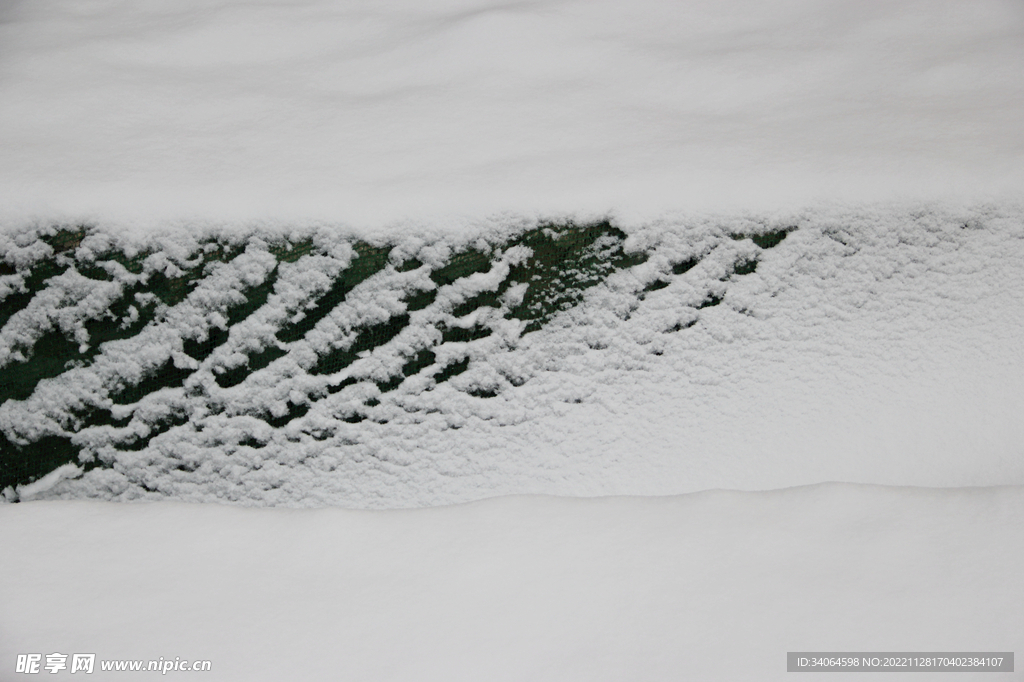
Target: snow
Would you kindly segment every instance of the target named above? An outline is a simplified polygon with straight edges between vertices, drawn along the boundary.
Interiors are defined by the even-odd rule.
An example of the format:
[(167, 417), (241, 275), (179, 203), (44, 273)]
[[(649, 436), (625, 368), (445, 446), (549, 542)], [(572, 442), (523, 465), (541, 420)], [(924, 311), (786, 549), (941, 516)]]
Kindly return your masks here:
[[(14, 445), (68, 435), (82, 457), (2, 496), (0, 534), (0, 678), (11, 674), (17, 653), (95, 652), (100, 659), (211, 659), (213, 680), (347, 679), (414, 680), (783, 679), (786, 650), (1024, 651), (1024, 449), (1024, 8), (1016, 1), (691, 1), (434, 2), (9, 0), (0, 4), (0, 301), (25, 291), (29, 268), (50, 258), (65, 268), (0, 328), (0, 372), (8, 372), (57, 330), (91, 355), (0, 406), (0, 431)], [(492, 306), (455, 313), (476, 295), (497, 291), (528, 249), (506, 247), (512, 237), (541, 225), (607, 221), (626, 234), (624, 249), (647, 260), (619, 268), (535, 332), (509, 314), (530, 288), (510, 285)], [(203, 276), (181, 301), (135, 294), (129, 321), (154, 316), (138, 334), (97, 346), (88, 329), (122, 294), (162, 273), (170, 278), (204, 262)], [(357, 240), (392, 249), (387, 263), (296, 339), (281, 337), (354, 261)], [(312, 371), (326, 353), (353, 348), (361, 330), (409, 316), (397, 334), (339, 371)], [(114, 394), (164, 366), (190, 373), (182, 383), (117, 403)], [(488, 269), (446, 283), (430, 273), (469, 249), (489, 254)], [(57, 255), (38, 235), (82, 224), (89, 233), (74, 250)], [(265, 304), (230, 326), (230, 309), (262, 282), (272, 282)], [(426, 348), (434, 362), (387, 392), (378, 387)], [(140, 273), (108, 260), (103, 282), (83, 270), (110, 250), (139, 259)], [(272, 347), (281, 355), (232, 386), (223, 376)], [(227, 330), (226, 342), (197, 360), (185, 345)], [(236, 259), (202, 260), (208, 238), (242, 250)], [(313, 243), (315, 252), (284, 262), (270, 243)], [(441, 330), (483, 328), (488, 337), (445, 341)], [(432, 303), (412, 311), (406, 298), (418, 291), (437, 292)], [(787, 237), (769, 248), (750, 239), (775, 230)], [(436, 373), (460, 361), (466, 370), (442, 383)], [(89, 410), (109, 411), (110, 423), (84, 423)], [(309, 408), (280, 428), (271, 419)]]
[[(480, 292), (496, 290), (527, 248), (501, 249), (511, 228), (484, 224), (464, 242), (418, 238), (397, 250), (437, 266), (467, 244), (492, 243), (490, 270), (436, 285), (425, 266), (402, 272), (389, 265), (358, 285), (301, 338), (282, 337), (280, 330), (356, 258), (346, 242), (320, 242), (330, 253), (280, 263), (267, 303), (228, 330), (227, 340), (199, 362), (181, 351), (183, 339), (204, 337), (225, 323), (226, 310), (249, 284), (263, 282), (277, 262), (256, 235), (237, 259), (215, 265), (186, 299), (166, 309), (137, 336), (101, 345), (95, 360), (40, 382), (30, 397), (0, 405), (0, 427), (12, 442), (31, 442), (45, 436), (72, 437), (84, 464), (98, 457), (107, 466), (19, 491), (20, 497), (158, 498), (268, 505), (392, 508), (458, 503), (504, 494), (611, 495), (677, 494), (715, 488), (770, 489), (832, 480), (891, 485), (942, 486), (1024, 484), (1024, 426), (1017, 417), (1024, 409), (1024, 211), (1010, 206), (955, 209), (929, 205), (908, 208), (838, 208), (751, 216), (680, 216), (630, 228), (626, 245), (647, 254), (647, 262), (618, 270), (536, 332), (523, 334), (523, 323), (507, 313), (524, 293), (510, 287), (499, 306), (454, 312)], [(318, 357), (353, 344), (360, 331), (407, 316), (395, 335), (340, 370), (317, 370)], [(164, 388), (124, 405), (110, 403), (117, 389), (165, 365), (194, 370), (179, 387)], [(35, 318), (61, 320), (74, 330), (88, 310), (71, 302), (59, 310), (30, 306), (11, 318), (2, 335), (40, 334)], [(436, 354), (428, 366), (392, 390), (377, 388), (424, 348)], [(268, 347), (281, 356), (231, 384), (219, 378)], [(468, 342), (443, 340), (440, 329), (488, 326), (494, 333)], [(89, 407), (112, 410), (124, 425), (80, 425)], [(785, 240), (766, 249), (739, 235), (787, 229)], [(437, 290), (433, 303), (408, 313), (404, 297), (415, 290)], [(467, 371), (443, 383), (431, 375), (466, 357)], [(275, 429), (265, 419), (288, 414), (296, 405), (309, 410)], [(671, 263), (700, 259), (684, 274), (673, 274)], [(736, 263), (757, 261), (756, 271), (740, 275)], [(147, 267), (177, 268), (155, 254)], [(187, 423), (162, 427), (173, 415), (188, 415)], [(50, 287), (64, 292), (65, 274)], [(148, 445), (128, 447), (155, 432)], [(722, 303), (704, 307), (712, 294)]]
[(767, 4), (750, 0), (612, 2), (603, 0), (497, 3), (486, 0), (305, 2), (167, 0), (133, 3), (40, 0), (6, 3), (0, 27), (0, 187), (4, 211), (15, 216), (82, 216), (140, 227), (169, 220), (344, 221), (364, 229), (406, 219), (438, 221), (501, 212), (660, 214), (662, 210), (800, 207), (819, 200), (973, 199), (1019, 193), (1024, 174), (1024, 71), (1024, 9), (1014, 0), (939, 1), (792, 0)]
[[(1024, 554), (1024, 487), (931, 490), (830, 484), (762, 493), (714, 491), (676, 497), (577, 499), (522, 496), (416, 511), (274, 510), (174, 504), (37, 503), (0, 506), (0, 568), (0, 658), (6, 668), (18, 652), (93, 652), (100, 659), (211, 659), (208, 680), (350, 679), (397, 680), (786, 680), (786, 651), (919, 650), (1021, 651), (1024, 643), (1024, 585), (1018, 574)], [(1017, 679), (1012, 675), (946, 673), (942, 679)], [(119, 679), (127, 674), (97, 672), (93, 679)]]

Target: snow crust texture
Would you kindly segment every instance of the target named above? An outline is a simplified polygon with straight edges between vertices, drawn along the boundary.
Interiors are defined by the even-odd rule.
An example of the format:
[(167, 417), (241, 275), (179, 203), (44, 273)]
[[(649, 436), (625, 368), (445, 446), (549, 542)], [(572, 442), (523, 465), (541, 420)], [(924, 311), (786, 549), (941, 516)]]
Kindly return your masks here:
[(449, 236), (417, 229), (375, 238), (329, 228), (186, 231), (140, 238), (102, 227), (20, 227), (1, 234), (3, 325), (0, 335), (2, 469), (7, 500), (38, 497), (165, 498), (263, 505), (424, 506), (510, 493), (675, 493), (714, 487), (765, 488), (829, 480), (928, 485), (1024, 483), (1022, 411), (1024, 340), (1024, 213), (1005, 205), (959, 209), (936, 207), (826, 208), (782, 215), (686, 216), (635, 225), (500, 219)]

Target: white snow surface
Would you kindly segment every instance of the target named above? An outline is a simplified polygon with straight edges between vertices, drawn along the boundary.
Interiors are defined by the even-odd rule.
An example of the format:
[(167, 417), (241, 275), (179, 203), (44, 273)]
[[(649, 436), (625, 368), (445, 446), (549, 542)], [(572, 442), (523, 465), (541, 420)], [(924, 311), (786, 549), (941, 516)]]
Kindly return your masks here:
[[(713, 488), (766, 489), (830, 481), (933, 486), (1024, 484), (1024, 249), (1024, 211), (1018, 208), (911, 208), (818, 210), (771, 216), (683, 217), (632, 229), (626, 244), (649, 254), (648, 262), (615, 272), (540, 330), (529, 334), (488, 306), (454, 319), (452, 307), (479, 291), (494, 289), (519, 251), (509, 248), (490, 269), (440, 288), (434, 304), (413, 313), (402, 333), (336, 374), (307, 374), (316, 357), (352, 336), (349, 330), (402, 313), (402, 291), (426, 279), (425, 268), (400, 273), (390, 266), (364, 282), (301, 340), (282, 345), (288, 353), (232, 388), (220, 388), (213, 372), (245, 362), (241, 349), (275, 344), (275, 328), (353, 257), (344, 242), (328, 248), (335, 256), (311, 255), (285, 265), (265, 306), (232, 329), (230, 339), (199, 364), (181, 352), (182, 336), (211, 329), (245, 277), (263, 278), (274, 258), (257, 246), (213, 270), (193, 293), (132, 339), (106, 343), (93, 363), (41, 382), (30, 398), (0, 406), (0, 427), (14, 443), (71, 430), (84, 405), (108, 406), (131, 423), (83, 428), (72, 436), (86, 462), (97, 456), (108, 464), (78, 477), (65, 474), (21, 490), (21, 497), (175, 498), (266, 505), (338, 505), (363, 508), (430, 506), (510, 494), (606, 495), (683, 493)], [(433, 323), (466, 326), (490, 318), (495, 333), (473, 342), (436, 344), (437, 364), (384, 394), (365, 380), (326, 395), (347, 378), (387, 377), (418, 344), (440, 336)], [(197, 368), (181, 387), (153, 392), (134, 405), (112, 407), (101, 387), (127, 381), (168, 361)], [(159, 434), (139, 453), (120, 449), (172, 413), (189, 415), (189, 422)], [(764, 249), (734, 235), (782, 227), (792, 230), (780, 244)], [(276, 429), (255, 417), (288, 413), (288, 403), (309, 404), (309, 412)], [(468, 371), (442, 384), (429, 375), (461, 356), (470, 358)], [(442, 260), (449, 244), (412, 241), (420, 258)], [(23, 319), (79, 320), (28, 306)], [(755, 273), (732, 275), (734, 263), (750, 256), (759, 258)], [(698, 255), (701, 261), (682, 275), (672, 276), (670, 264)], [(359, 424), (346, 422), (353, 409), (369, 416)], [(492, 389), (495, 397), (475, 397), (474, 388)], [(712, 293), (722, 304), (701, 308)], [(668, 286), (644, 291), (655, 280)]]
[(729, 0), (616, 2), (605, 0), (497, 2), (493, 0), (373, 1), (81, 0), (6, 0), (0, 7), (0, 202), (6, 215), (118, 220), (136, 228), (176, 219), (288, 221), (307, 219), (346, 221), (366, 229), (413, 217), (449, 224), (454, 216), (481, 216), (505, 210), (654, 216), (666, 209), (722, 209), (800, 206), (819, 200), (955, 199), (1020, 194), (1024, 175), (1024, 6), (1015, 0), (925, 1), (853, 0)]
[[(1024, 488), (1009, 487), (938, 490), (830, 484), (762, 493), (712, 491), (677, 497), (581, 499), (517, 496), (443, 508), (388, 511), (249, 509), (209, 505), (48, 502), (0, 506), (0, 674), (11, 680), (16, 653), (96, 653), (96, 680), (145, 679), (154, 673), (100, 672), (98, 660), (210, 659), (209, 673), (168, 673), (167, 678), (233, 681), (327, 680), (426, 681), (787, 680), (786, 651), (1016, 651), (1018, 673), (942, 673), (943, 681), (1020, 679), (1020, 652), (1024, 650), (1024, 525)], [(906, 675), (873, 674), (872, 680), (904, 680)]]
[[(1024, 207), (1024, 5), (1014, 0), (540, 1), (0, 0), (0, 244), (19, 273), (0, 278), (0, 296), (23, 287), (23, 266), (49, 255), (32, 230), (86, 223), (94, 230), (80, 248), (154, 248), (148, 267), (174, 275), (204, 235), (315, 236), (323, 252), (280, 267), (272, 296), (201, 364), (180, 349), (223, 323), (223, 312), (275, 265), (264, 243), (212, 270), (194, 291), (134, 338), (105, 344), (95, 358), (0, 406), (0, 427), (13, 443), (73, 429), (78, 407), (110, 406), (104, 391), (172, 360), (195, 371), (184, 388), (161, 390), (112, 411), (130, 425), (82, 428), (75, 443), (109, 465), (86, 472), (72, 462), (5, 496), (33, 502), (0, 506), (0, 677), (9, 677), (18, 653), (95, 652), (99, 659), (211, 659), (210, 680), (784, 680), (786, 650), (1024, 650)], [(352, 329), (402, 312), (401, 292), (428, 284), (426, 272), (386, 269), (365, 282), (282, 357), (229, 390), (215, 385), (213, 372), (242, 363), (350, 263), (353, 238), (385, 241), (433, 266), (467, 244), (491, 244), (544, 220), (584, 222), (608, 216), (650, 260), (619, 272), (534, 334), (495, 318), (491, 337), (437, 350), (439, 363), (463, 353), (470, 369), (440, 387), (416, 375), (373, 407), (378, 420), (343, 422), (345, 403), (374, 397), (367, 383), (346, 387), (278, 430), (251, 414), (277, 414), (345, 379), (304, 374), (316, 355), (343, 342)], [(53, 329), (88, 347), (86, 327), (136, 276), (118, 267), (102, 286), (68, 268), (0, 331), (0, 372)], [(383, 376), (440, 321), (457, 325), (453, 306), (495, 285), (517, 253), (507, 252), (492, 270), (451, 284), (395, 338), (352, 365), (366, 376)], [(160, 434), (141, 452), (117, 451), (176, 411), (194, 420)], [(277, 510), (179, 503), (106, 505), (77, 498), (225, 501)], [(794, 228), (771, 250), (729, 236)], [(691, 255), (701, 263), (659, 290), (643, 291)], [(756, 273), (729, 275), (737, 259), (757, 255)], [(229, 406), (223, 414), (204, 413), (203, 390)], [(494, 398), (472, 397), (472, 386), (494, 387)], [(945, 674), (949, 681), (995, 677)]]

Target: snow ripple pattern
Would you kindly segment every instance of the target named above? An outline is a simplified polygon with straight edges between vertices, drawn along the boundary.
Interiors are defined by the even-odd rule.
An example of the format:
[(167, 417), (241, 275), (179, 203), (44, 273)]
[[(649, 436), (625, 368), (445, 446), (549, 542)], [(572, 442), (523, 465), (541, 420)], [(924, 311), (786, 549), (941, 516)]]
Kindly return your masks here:
[[(5, 319), (0, 334), (2, 487), (8, 500), (37, 496), (219, 500), (253, 504), (391, 506), (395, 501), (379, 501), (397, 479), (416, 492), (398, 499), (398, 506), (452, 501), (442, 481), (458, 477), (485, 490), (506, 464), (480, 455), (499, 451), (516, 426), (594, 399), (594, 385), (610, 372), (648, 374), (680, 350), (675, 338), (700, 328), (705, 315), (727, 316), (734, 331), (767, 319), (767, 301), (795, 285), (795, 277), (835, 278), (839, 269), (859, 268), (868, 280), (915, 277), (927, 268), (971, 268), (978, 262), (950, 260), (986, 232), (1020, 232), (1019, 223), (991, 208), (964, 212), (925, 210), (891, 214), (819, 212), (769, 218), (699, 218), (621, 229), (607, 221), (588, 224), (509, 223), (457, 241), (409, 236), (385, 242), (322, 230), (165, 238), (137, 244), (95, 227), (26, 229), (3, 237), (0, 288)], [(823, 307), (869, 306), (869, 285)], [(446, 445), (447, 434), (467, 428), (473, 434), (458, 447)]]

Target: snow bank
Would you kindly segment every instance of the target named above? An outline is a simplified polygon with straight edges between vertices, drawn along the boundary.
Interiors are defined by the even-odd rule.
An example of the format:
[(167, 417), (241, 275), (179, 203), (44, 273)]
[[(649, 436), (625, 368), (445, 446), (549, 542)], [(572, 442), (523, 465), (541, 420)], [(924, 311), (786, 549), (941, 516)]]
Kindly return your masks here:
[[(679, 497), (575, 500), (535, 497), (494, 499), (469, 505), (409, 511), (262, 510), (203, 505), (106, 505), (79, 501), (0, 506), (0, 666), (11, 675), (16, 653), (93, 652), (100, 659), (211, 659), (210, 680), (354, 679), (391, 680), (784, 680), (787, 650), (943, 650), (1024, 651), (1024, 582), (1018, 578), (1024, 554), (1024, 488), (942, 490), (825, 485), (764, 493), (709, 492)], [(990, 675), (945, 674), (950, 680), (989, 679)], [(97, 681), (126, 675), (95, 673)]]
[(501, 210), (655, 215), (666, 209), (722, 209), (800, 206), (821, 198), (847, 200), (980, 198), (1020, 190), (1024, 176), (1024, 39), (1024, 10), (1015, 0), (940, 1), (797, 0), (768, 4), (751, 0), (613, 2), (608, 0), (501, 3), (486, 0), (303, 2), (168, 0), (132, 3), (37, 0), (5, 3), (0, 18), (0, 205), (11, 214), (118, 220), (139, 228), (173, 218), (293, 221), (316, 218), (369, 226), (404, 218), (491, 214)]

